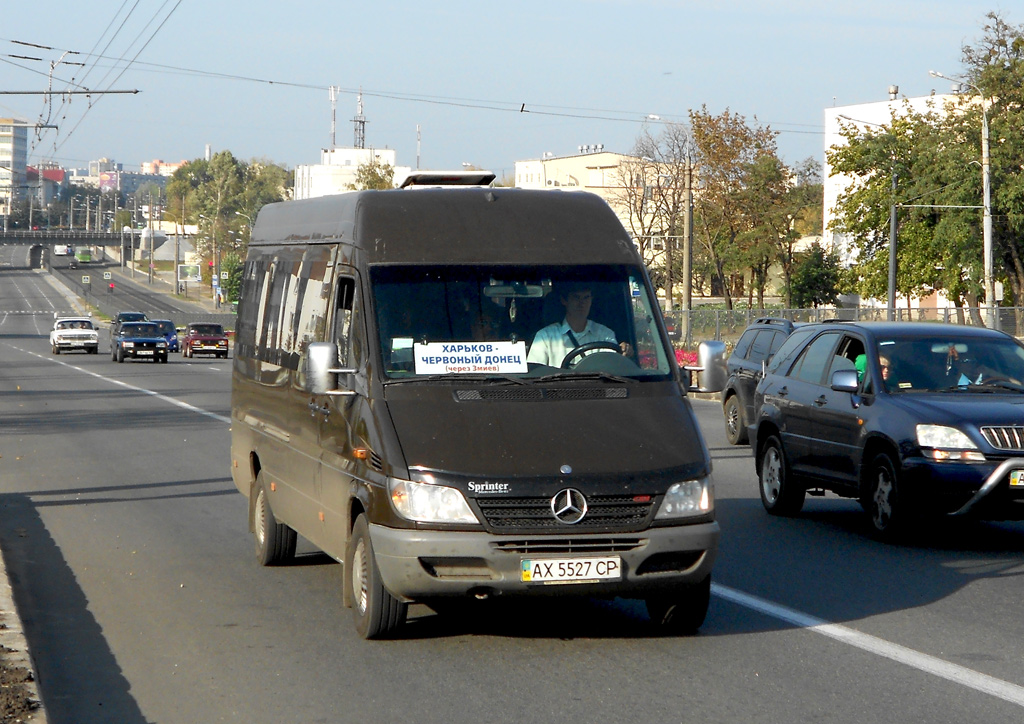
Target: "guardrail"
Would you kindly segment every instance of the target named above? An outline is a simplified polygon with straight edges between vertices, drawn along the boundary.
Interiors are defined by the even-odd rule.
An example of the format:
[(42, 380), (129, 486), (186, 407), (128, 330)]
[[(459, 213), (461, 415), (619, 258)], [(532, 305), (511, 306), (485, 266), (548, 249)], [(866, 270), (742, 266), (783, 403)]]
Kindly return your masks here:
[[(715, 309), (698, 307), (687, 312), (678, 309), (663, 311), (675, 344), (686, 349), (691, 349), (700, 341), (712, 339), (729, 343), (735, 342), (747, 326), (760, 317), (779, 317), (802, 323), (830, 321), (838, 319), (849, 321), (887, 321), (887, 308), (869, 307), (793, 309)], [(992, 326), (1016, 337), (1024, 337), (1024, 307), (1003, 307), (945, 308), (923, 307), (918, 309), (895, 309), (896, 321), (933, 322), (960, 324), (971, 326), (987, 326), (982, 320), (993, 319)], [(684, 314), (689, 318), (689, 340), (681, 339), (677, 330), (685, 329)]]

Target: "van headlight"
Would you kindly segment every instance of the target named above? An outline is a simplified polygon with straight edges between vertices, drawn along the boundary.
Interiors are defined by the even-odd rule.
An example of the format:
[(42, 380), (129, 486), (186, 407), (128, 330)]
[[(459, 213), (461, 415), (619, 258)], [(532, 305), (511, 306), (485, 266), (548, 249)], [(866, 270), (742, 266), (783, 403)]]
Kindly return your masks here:
[(674, 483), (667, 491), (654, 519), (671, 519), (702, 515), (712, 512), (714, 508), (713, 486), (710, 477)]
[(456, 489), (446, 486), (389, 478), (389, 486), (392, 502), (399, 515), (411, 521), (430, 523), (475, 523), (479, 522), (462, 493)]
[(985, 457), (983, 453), (977, 450), (975, 443), (962, 431), (954, 427), (928, 424), (917, 424), (916, 429), (917, 444), (923, 449), (926, 456), (938, 461), (956, 460), (961, 461), (984, 461)]

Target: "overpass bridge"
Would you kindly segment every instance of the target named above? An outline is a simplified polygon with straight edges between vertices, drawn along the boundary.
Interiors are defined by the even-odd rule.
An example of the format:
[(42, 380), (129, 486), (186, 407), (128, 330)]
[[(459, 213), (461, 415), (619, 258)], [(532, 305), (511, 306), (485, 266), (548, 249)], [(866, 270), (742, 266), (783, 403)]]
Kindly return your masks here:
[[(122, 244), (122, 238), (126, 246), (131, 235), (125, 235), (120, 232), (114, 232), (79, 230), (55, 229), (53, 230), (18, 230), (0, 231), (0, 243), (9, 244), (34, 245), (41, 245), (62, 243), (73, 245), (113, 246), (118, 247)], [(138, 234), (134, 234), (135, 238), (141, 237), (141, 229)]]

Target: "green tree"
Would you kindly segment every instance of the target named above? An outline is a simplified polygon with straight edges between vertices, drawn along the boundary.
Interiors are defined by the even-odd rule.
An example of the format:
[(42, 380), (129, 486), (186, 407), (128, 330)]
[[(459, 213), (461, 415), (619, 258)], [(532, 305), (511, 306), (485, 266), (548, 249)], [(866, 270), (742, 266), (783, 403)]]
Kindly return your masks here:
[(838, 300), (838, 287), (840, 279), (840, 270), (838, 257), (833, 253), (828, 253), (815, 241), (808, 251), (796, 255), (790, 284), (787, 293), (792, 305), (796, 308), (818, 307), (827, 304), (836, 304)]
[[(265, 160), (240, 161), (228, 151), (222, 151), (209, 160), (197, 159), (178, 168), (167, 184), (167, 204), (164, 216), (182, 224), (197, 224), (200, 232), (195, 240), (196, 252), (204, 259), (212, 259), (215, 247), (221, 259), (220, 270), (231, 272), (224, 266), (227, 253), (243, 259), (251, 230), (250, 226), (263, 205), (284, 200), (287, 196), (291, 177), (290, 172), (280, 166)], [(204, 275), (208, 273), (209, 265), (203, 265)]]
[(1010, 283), (1015, 300), (1024, 295), (1024, 171), (1019, 160), (1024, 157), (1024, 27), (1011, 25), (993, 12), (984, 26), (981, 41), (962, 50), (968, 91), (944, 108), (932, 107), (921, 113), (905, 107), (881, 127), (859, 130), (852, 124), (842, 130), (848, 145), (829, 150), (829, 159), (836, 171), (854, 176), (854, 185), (839, 198), (833, 228), (855, 238), (859, 269), (850, 274), (852, 286), (863, 295), (882, 298), (886, 295), (889, 246), (889, 211), (895, 203), (899, 222), (897, 238), (897, 290), (911, 298), (942, 288), (960, 309), (971, 307), (977, 325), (983, 322), (976, 308), (983, 295), (982, 202), (981, 145), (984, 108), (990, 126), (994, 273)]
[(222, 272), (227, 272), (228, 276), (223, 282), (223, 290), (225, 294), (225, 298), (230, 302), (238, 301), (241, 289), (243, 268), (243, 259), (236, 253), (233, 252), (228, 254), (222, 259), (221, 266)]
[[(768, 171), (770, 166), (777, 163), (776, 132), (767, 127), (749, 124), (744, 116), (726, 110), (714, 117), (703, 107), (698, 111), (690, 111), (690, 119), (696, 151), (698, 188), (695, 194), (695, 243), (699, 243), (713, 269), (711, 293), (724, 296), (727, 308), (732, 309), (734, 292), (742, 290), (742, 277), (753, 259), (759, 263), (764, 251), (751, 248), (765, 239), (762, 233), (751, 233), (771, 210), (755, 204), (752, 192), (753, 174)], [(774, 186), (767, 193), (768, 200), (778, 196), (778, 188)], [(758, 219), (750, 214), (756, 208)]]
[(389, 164), (383, 162), (376, 156), (369, 161), (358, 166), (354, 183), (348, 185), (351, 190), (368, 190), (372, 189), (383, 190), (394, 188), (394, 168)]

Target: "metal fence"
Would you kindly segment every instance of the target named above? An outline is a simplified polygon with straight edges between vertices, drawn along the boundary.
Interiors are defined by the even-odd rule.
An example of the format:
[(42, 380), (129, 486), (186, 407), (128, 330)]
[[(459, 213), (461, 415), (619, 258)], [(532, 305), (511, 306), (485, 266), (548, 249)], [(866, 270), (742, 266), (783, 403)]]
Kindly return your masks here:
[[(174, 312), (133, 308), (129, 311), (137, 311), (145, 313), (150, 319), (169, 319), (178, 327), (183, 327), (190, 323), (220, 323), (226, 331), (232, 331), (235, 327), (237, 316), (226, 310), (222, 313), (214, 313), (204, 312), (199, 308), (194, 312)], [(101, 313), (112, 318), (119, 312), (126, 311), (123, 304), (113, 302), (106, 292), (97, 293), (92, 289), (92, 285), (86, 285), (79, 283), (72, 283), (68, 285), (75, 293), (97, 309)]]
[[(869, 307), (795, 309), (723, 309), (698, 307), (686, 312), (682, 310), (666, 310), (664, 314), (674, 343), (683, 349), (693, 349), (699, 341), (710, 340), (724, 341), (731, 347), (749, 324), (762, 317), (779, 317), (802, 323), (830, 321), (839, 319), (849, 321), (887, 321), (888, 315), (887, 308)], [(1024, 307), (942, 308), (895, 309), (896, 321), (931, 322), (961, 324), (972, 326), (992, 326), (1016, 337), (1024, 337)], [(688, 328), (683, 324), (685, 314), (689, 320), (689, 339), (683, 339), (679, 331)]]

